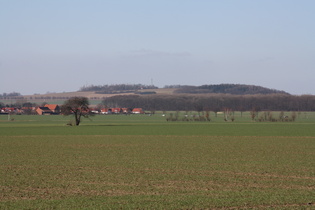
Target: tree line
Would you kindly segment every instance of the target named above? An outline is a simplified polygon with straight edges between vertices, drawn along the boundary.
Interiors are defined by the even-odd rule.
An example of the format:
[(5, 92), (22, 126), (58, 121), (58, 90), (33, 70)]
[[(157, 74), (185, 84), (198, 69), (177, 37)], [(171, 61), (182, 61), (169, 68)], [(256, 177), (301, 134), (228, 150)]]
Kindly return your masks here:
[(153, 85), (134, 84), (116, 84), (114, 85), (94, 85), (84, 86), (80, 88), (80, 91), (94, 91), (95, 93), (102, 94), (106, 94), (123, 93), (127, 93), (132, 92), (143, 89), (157, 89), (159, 88)]
[(19, 97), (22, 95), (20, 93), (16, 92), (12, 92), (10, 93), (6, 93), (0, 94), (0, 98), (13, 97)]
[(133, 108), (140, 107), (146, 110), (153, 111), (157, 110), (162, 111), (167, 111), (171, 110), (176, 111), (212, 111), (217, 112), (222, 111), (227, 108), (237, 111), (249, 111), (253, 110), (260, 111), (268, 110), (277, 111), (315, 111), (315, 96), (311, 95), (305, 95), (299, 96), (284, 94), (253, 95), (242, 95), (220, 94), (183, 94), (185, 95), (177, 94), (171, 95), (118, 95), (103, 99), (103, 105), (110, 107), (126, 107)]

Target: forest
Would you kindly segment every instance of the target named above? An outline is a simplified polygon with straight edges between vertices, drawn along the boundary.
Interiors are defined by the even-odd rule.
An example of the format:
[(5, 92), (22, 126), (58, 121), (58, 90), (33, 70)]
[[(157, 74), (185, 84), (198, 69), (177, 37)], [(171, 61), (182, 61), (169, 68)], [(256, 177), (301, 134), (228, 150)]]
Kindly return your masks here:
[(218, 85), (212, 85), (192, 86), (182, 86), (177, 89), (174, 93), (188, 93), (193, 94), (214, 93), (221, 93), (237, 95), (245, 95), (264, 94), (279, 94), (277, 93), (284, 94), (289, 94), (285, 92), (273, 89), (271, 89), (259, 86), (252, 85), (234, 84), (220, 84)]
[(257, 95), (243, 95), (221, 94), (174, 94), (172, 95), (119, 95), (106, 98), (103, 100), (103, 104), (108, 107), (127, 107), (131, 108), (140, 107), (146, 110), (153, 111), (157, 110), (164, 111), (172, 110), (181, 111), (189, 111), (193, 110), (198, 111), (221, 111), (227, 108), (236, 111), (249, 111), (253, 110), (260, 111), (264, 111), (268, 110), (273, 111), (315, 111), (315, 96), (311, 95), (305, 95), (299, 96), (284, 94), (269, 94), (265, 95), (261, 94)]

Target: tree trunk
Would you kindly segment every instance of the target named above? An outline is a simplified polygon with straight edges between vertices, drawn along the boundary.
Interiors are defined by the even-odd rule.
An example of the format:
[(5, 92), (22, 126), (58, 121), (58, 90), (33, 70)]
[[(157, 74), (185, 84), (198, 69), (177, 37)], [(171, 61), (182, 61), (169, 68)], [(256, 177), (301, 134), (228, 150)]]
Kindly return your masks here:
[(77, 127), (80, 123), (80, 114), (77, 112), (74, 113), (75, 117), (76, 125)]

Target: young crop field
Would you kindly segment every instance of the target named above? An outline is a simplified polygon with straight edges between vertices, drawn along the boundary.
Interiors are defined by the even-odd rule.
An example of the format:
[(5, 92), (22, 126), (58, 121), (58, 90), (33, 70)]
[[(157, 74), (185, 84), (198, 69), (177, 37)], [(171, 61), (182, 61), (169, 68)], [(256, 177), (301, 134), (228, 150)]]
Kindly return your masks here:
[(235, 121), (224, 122), (222, 113), (216, 117), (212, 113), (210, 122), (180, 121), (166, 121), (166, 117), (159, 113), (152, 115), (101, 115), (86, 119), (78, 126), (65, 126), (73, 118), (61, 116), (34, 116), (18, 115), (10, 116), (0, 115), (0, 209), (271, 209), (315, 209), (315, 113), (299, 113), (295, 122), (253, 122), (249, 113), (235, 113)]

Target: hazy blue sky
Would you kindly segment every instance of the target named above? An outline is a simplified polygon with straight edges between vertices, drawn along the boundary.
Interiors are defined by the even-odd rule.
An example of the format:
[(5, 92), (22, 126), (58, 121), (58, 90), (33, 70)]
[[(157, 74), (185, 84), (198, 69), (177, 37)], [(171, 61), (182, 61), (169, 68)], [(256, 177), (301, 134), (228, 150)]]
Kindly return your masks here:
[(26, 94), (53, 92), (74, 91), (85, 85), (122, 84), (152, 84), (161, 87), (174, 84), (193, 85), (231, 83), (257, 85), (286, 91), (293, 94), (315, 94), (314, 76), (315, 72), (315, 0), (131, 0), (0, 0), (0, 70), (1, 76), (0, 93), (14, 91)]

